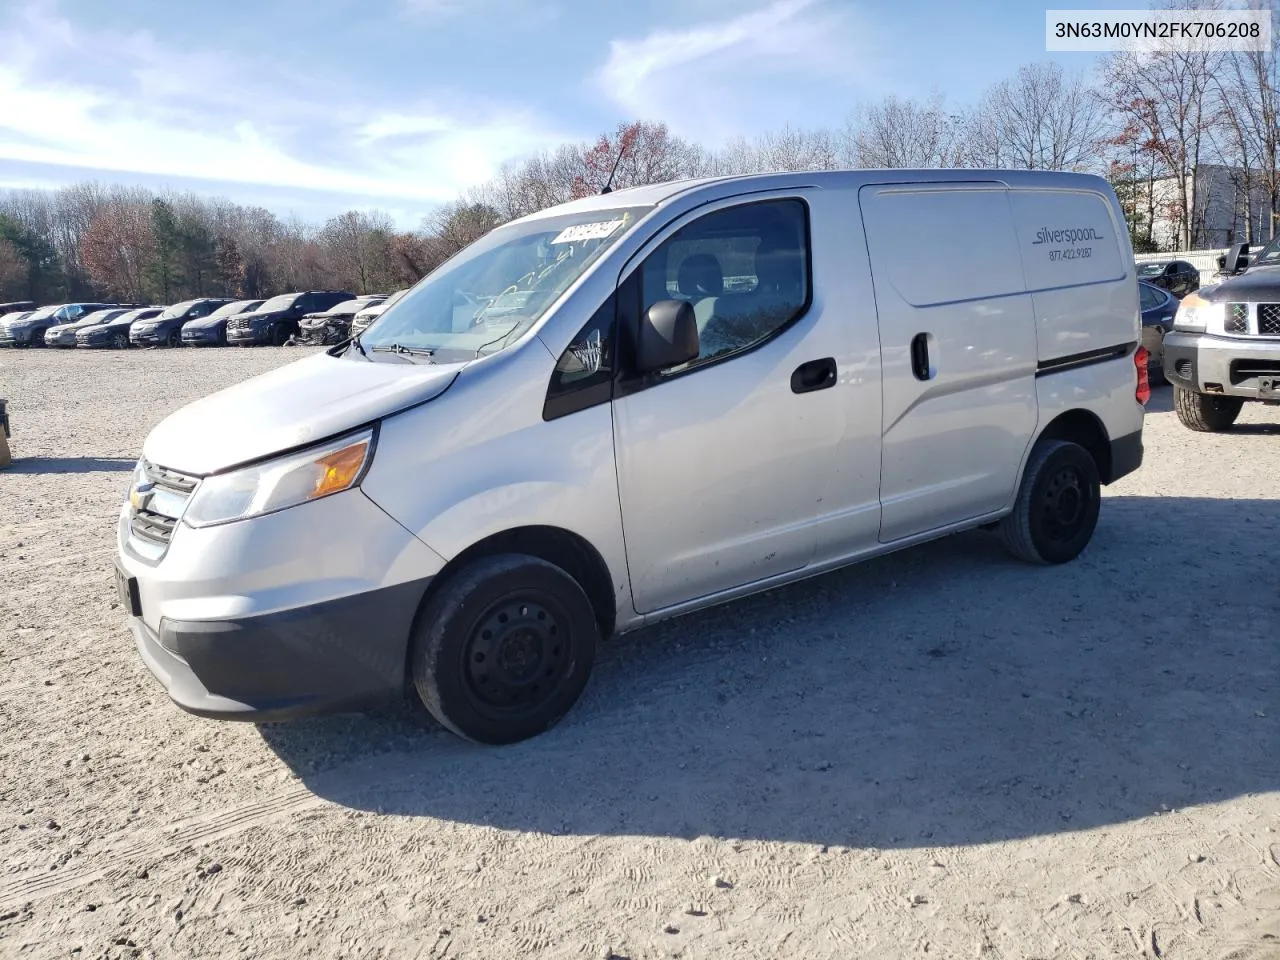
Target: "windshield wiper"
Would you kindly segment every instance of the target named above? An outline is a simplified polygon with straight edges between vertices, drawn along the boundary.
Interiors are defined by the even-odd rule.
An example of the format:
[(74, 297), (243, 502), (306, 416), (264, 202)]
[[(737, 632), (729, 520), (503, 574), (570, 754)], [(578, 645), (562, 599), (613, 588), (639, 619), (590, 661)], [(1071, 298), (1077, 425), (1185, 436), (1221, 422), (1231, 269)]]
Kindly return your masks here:
[(368, 359), (368, 355), (365, 349), (361, 343), (358, 335), (350, 339), (350, 345), (354, 346), (365, 359)]
[(421, 356), (429, 359), (434, 356), (435, 351), (431, 349), (410, 347), (397, 343), (382, 345), (377, 345), (370, 348), (370, 352), (376, 353), (381, 352), (387, 352), (408, 357), (414, 357)]

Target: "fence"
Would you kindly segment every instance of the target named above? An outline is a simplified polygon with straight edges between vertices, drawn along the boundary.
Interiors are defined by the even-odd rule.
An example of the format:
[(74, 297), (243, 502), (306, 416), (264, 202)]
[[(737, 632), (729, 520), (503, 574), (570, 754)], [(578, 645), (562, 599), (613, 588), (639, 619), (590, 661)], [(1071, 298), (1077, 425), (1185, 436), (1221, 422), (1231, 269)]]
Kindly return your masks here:
[[(1135, 254), (1135, 262), (1139, 265), (1146, 262), (1177, 260), (1182, 260), (1190, 263), (1199, 270), (1201, 285), (1207, 285), (1213, 282), (1213, 275), (1218, 269), (1217, 258), (1226, 254), (1227, 248), (1222, 249), (1164, 253), (1151, 253)], [(1257, 245), (1250, 249), (1255, 252), (1262, 247)]]

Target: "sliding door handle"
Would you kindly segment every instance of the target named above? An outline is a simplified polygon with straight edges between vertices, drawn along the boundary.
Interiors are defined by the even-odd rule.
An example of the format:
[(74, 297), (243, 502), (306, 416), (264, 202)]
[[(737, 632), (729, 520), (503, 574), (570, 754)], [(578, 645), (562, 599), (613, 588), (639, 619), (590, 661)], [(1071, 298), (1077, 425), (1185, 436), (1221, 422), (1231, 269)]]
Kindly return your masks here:
[(929, 347), (930, 335), (926, 333), (920, 333), (911, 339), (910, 348), (911, 367), (913, 374), (918, 380), (925, 381), (933, 378), (936, 374), (936, 370), (932, 367)]

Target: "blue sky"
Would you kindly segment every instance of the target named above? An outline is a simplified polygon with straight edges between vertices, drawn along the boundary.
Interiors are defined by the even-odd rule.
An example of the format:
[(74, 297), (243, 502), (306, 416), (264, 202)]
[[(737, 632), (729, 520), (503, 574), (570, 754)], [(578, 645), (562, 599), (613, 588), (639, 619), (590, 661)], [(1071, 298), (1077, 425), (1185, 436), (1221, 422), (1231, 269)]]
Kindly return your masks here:
[[(408, 227), (433, 207), (492, 175), (502, 162), (569, 140), (584, 140), (629, 119), (663, 120), (677, 133), (710, 145), (783, 126), (840, 125), (854, 105), (893, 93), (924, 97), (937, 90), (953, 103), (966, 103), (1023, 63), (1044, 59), (1044, 7), (1004, 0), (979, 6), (946, 0), (630, 0), (53, 0), (0, 0), (0, 187), (53, 186), (88, 179), (198, 190), (316, 220), (351, 207), (379, 207)], [(1086, 54), (1059, 54), (1069, 69), (1088, 69), (1093, 61)], [(1111, 6), (1074, 0), (1071, 8)]]

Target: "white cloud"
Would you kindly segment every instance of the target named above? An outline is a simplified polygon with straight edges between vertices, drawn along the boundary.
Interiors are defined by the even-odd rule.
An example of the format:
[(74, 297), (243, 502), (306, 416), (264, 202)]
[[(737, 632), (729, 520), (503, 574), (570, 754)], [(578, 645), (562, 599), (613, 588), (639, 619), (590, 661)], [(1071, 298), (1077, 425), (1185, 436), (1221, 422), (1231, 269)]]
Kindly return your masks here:
[(803, 100), (821, 86), (830, 98), (842, 98), (849, 89), (871, 84), (882, 70), (881, 56), (876, 51), (873, 25), (863, 20), (855, 21), (853, 8), (823, 0), (776, 0), (768, 6), (736, 16), (708, 20), (685, 29), (656, 31), (642, 38), (610, 41), (610, 56), (595, 78), (605, 95), (637, 119), (664, 120), (679, 134), (719, 140), (748, 129), (774, 129), (794, 118), (797, 108), (808, 106)]
[(454, 92), (440, 95), (440, 104), (370, 115), (367, 99), (323, 76), (293, 76), (237, 60), (233, 54), (184, 46), (180, 57), (149, 33), (86, 34), (42, 5), (23, 9), (5, 33), (6, 56), (0, 68), (0, 161), (61, 166), (431, 202), (446, 200), (495, 172), (503, 160), (558, 142), (559, 137), (523, 108), (473, 103)]

